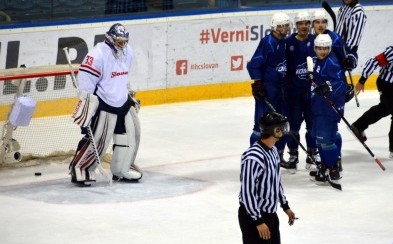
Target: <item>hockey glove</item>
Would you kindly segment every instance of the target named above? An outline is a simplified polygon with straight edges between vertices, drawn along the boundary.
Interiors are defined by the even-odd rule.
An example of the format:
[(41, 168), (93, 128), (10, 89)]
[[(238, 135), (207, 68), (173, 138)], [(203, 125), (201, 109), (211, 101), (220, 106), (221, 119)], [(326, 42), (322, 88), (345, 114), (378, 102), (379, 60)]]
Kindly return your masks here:
[(343, 68), (346, 70), (350, 71), (354, 69), (355, 67), (356, 69), (357, 64), (357, 60), (355, 56), (353, 54), (349, 54), (346, 58), (343, 59), (342, 64)]
[(129, 94), (132, 104), (132, 108), (133, 106), (137, 114), (138, 113), (139, 113), (141, 107), (141, 103), (139, 99), (137, 99), (135, 95), (136, 95), (136, 92), (132, 90), (129, 90)]
[(252, 93), (254, 97), (258, 100), (262, 100), (266, 98), (266, 93), (265, 89), (264, 82), (260, 80), (255, 80), (253, 84), (251, 84), (252, 88)]
[(323, 97), (325, 97), (329, 96), (332, 92), (332, 87), (329, 81), (327, 81), (323, 83), (315, 88), (314, 91), (315, 93)]
[(345, 102), (347, 103), (348, 102), (354, 97), (354, 86), (352, 84), (348, 84), (347, 87)]

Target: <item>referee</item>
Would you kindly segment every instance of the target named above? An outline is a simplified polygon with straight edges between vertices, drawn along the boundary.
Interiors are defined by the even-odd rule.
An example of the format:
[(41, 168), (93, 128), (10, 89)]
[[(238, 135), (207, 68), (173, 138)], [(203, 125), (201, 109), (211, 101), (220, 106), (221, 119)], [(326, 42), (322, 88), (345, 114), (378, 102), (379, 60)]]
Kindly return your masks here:
[[(377, 81), (377, 88), (380, 94), (380, 103), (372, 107), (367, 111), (357, 120), (352, 124), (352, 128), (358, 138), (363, 141), (367, 139), (363, 131), (368, 128), (368, 126), (378, 121), (382, 118), (388, 115), (393, 116), (393, 46), (388, 46), (385, 51), (372, 58), (367, 61), (363, 70), (362, 75), (355, 87), (356, 94), (364, 90), (364, 85), (368, 77), (379, 67), (381, 67)], [(389, 149), (390, 153), (389, 157), (393, 160), (393, 120), (391, 123), (389, 135)]]
[(276, 213), (278, 202), (280, 202), (281, 206), (289, 218), (289, 225), (293, 224), (295, 219), (295, 215), (289, 207), (281, 184), (280, 165), (279, 167), (280, 158), (275, 143), (285, 134), (289, 132), (289, 124), (287, 118), (275, 112), (267, 112), (259, 121), (261, 135), (260, 139), (247, 149), (243, 154), (241, 158), (241, 171), (240, 176), (241, 184), (241, 188), (239, 196), (240, 205), (238, 213), (238, 217), (240, 228), (242, 232), (242, 239), (244, 244), (250, 244), (269, 243), (280, 244), (279, 220)]
[(347, 45), (353, 53), (357, 53), (358, 47), (360, 43), (364, 30), (365, 25), (367, 18), (365, 14), (364, 10), (362, 6), (358, 0), (343, 0), (343, 6), (341, 6), (338, 12), (337, 30), (336, 31), (345, 41)]

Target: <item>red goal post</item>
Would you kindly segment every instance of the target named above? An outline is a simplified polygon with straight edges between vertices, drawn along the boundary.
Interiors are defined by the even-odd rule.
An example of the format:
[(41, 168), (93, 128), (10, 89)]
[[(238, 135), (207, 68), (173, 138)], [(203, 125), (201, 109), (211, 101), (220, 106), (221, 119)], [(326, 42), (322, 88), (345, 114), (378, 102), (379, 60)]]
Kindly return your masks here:
[[(0, 108), (0, 128), (2, 132), (0, 144), (0, 164), (15, 163), (19, 163), (18, 152), (22, 155), (21, 159), (41, 158), (51, 156), (68, 155), (72, 156), (79, 140), (81, 136), (79, 127), (73, 124), (70, 116), (77, 101), (76, 94), (76, 89), (72, 83), (69, 65), (53, 65), (51, 66), (41, 66), (22, 68), (16, 68), (0, 70), (0, 89), (1, 93)], [(16, 100), (21, 96), (26, 96), (31, 98), (37, 103), (31, 120), (28, 126), (22, 126), (16, 127), (10, 122), (9, 117)], [(79, 65), (73, 65), (74, 72), (77, 73)]]

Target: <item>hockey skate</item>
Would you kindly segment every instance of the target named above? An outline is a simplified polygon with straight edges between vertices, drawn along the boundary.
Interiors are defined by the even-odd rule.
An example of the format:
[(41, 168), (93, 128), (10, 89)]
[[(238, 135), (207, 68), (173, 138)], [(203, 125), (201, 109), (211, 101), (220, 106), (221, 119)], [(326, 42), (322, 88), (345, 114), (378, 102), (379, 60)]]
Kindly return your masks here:
[(77, 185), (82, 187), (91, 186), (91, 183), (96, 181), (95, 177), (95, 173), (91, 171), (85, 170), (76, 169), (76, 167), (71, 167), (70, 173), (71, 177), (71, 182)]
[(112, 180), (115, 181), (120, 182), (135, 183), (140, 182), (138, 181), (142, 178), (143, 174), (139, 168), (134, 164), (132, 164), (128, 172), (122, 174), (122, 176), (113, 175)]
[(354, 134), (361, 142), (365, 142), (367, 139), (366, 135), (365, 135), (364, 131), (359, 131), (352, 123), (351, 127), (352, 131)]
[(338, 182), (338, 180), (342, 178), (340, 174), (338, 166), (336, 167), (329, 168), (329, 174), (330, 180), (334, 182)]
[[(315, 175), (314, 179), (317, 185), (326, 185), (329, 175), (328, 177), (327, 166), (325, 164), (321, 164), (318, 168), (315, 174)], [(310, 171), (310, 175), (311, 177), (311, 173)]]
[[(313, 171), (317, 171), (317, 165), (321, 164), (321, 159), (318, 150), (319, 149), (313, 148), (309, 149), (308, 148), (307, 152), (309, 156), (307, 156), (306, 160), (306, 164), (305, 166), (306, 170)], [(313, 158), (310, 158), (311, 157)]]
[(291, 174), (292, 174), (296, 173), (297, 169), (297, 165), (299, 162), (298, 155), (298, 151), (296, 150), (290, 150), (289, 153), (290, 157), (289, 157), (288, 161), (282, 160), (280, 163), (280, 167), (287, 169)]

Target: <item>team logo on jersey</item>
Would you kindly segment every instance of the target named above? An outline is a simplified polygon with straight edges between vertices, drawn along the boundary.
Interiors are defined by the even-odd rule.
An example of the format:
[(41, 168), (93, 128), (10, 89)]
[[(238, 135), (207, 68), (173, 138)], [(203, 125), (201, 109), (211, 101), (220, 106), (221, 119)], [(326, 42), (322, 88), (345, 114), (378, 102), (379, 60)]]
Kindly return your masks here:
[(296, 76), (300, 79), (305, 79), (303, 80), (307, 79), (308, 70), (307, 69), (307, 63), (305, 62), (297, 66), (296, 71)]
[(243, 70), (243, 56), (231, 56), (231, 71), (239, 71)]
[(286, 75), (287, 68), (286, 61), (282, 61), (284, 62), (278, 64), (276, 67), (276, 71), (280, 73), (284, 76)]
[(120, 72), (112, 72), (111, 74), (111, 78), (118, 77), (116, 76), (128, 75), (128, 71), (124, 71)]
[(188, 60), (177, 60), (176, 63), (176, 74), (179, 75), (186, 75), (188, 70)]

